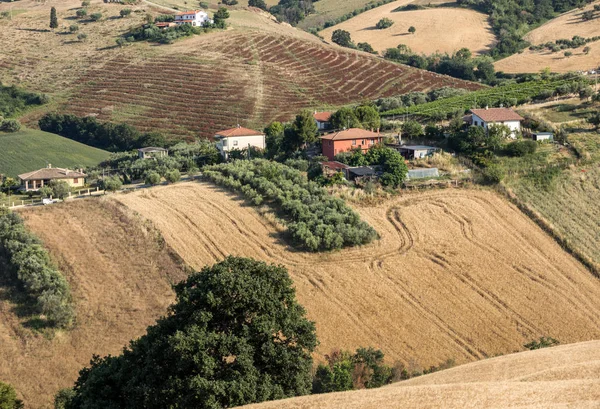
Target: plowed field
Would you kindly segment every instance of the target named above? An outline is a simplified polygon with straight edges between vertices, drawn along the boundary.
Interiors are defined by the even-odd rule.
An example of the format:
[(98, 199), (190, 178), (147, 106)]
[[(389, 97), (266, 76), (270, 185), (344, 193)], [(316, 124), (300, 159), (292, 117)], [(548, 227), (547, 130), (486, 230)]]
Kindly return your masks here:
[(470, 364), (377, 389), (309, 396), (242, 407), (249, 409), (396, 409), (431, 409), (435, 408), (456, 409), (503, 409), (507, 408), (526, 409), (597, 408), (600, 401), (600, 341), (594, 341), (504, 356)]
[(308, 254), (294, 251), (280, 241), (276, 226), (234, 195), (206, 183), (185, 183), (117, 197), (119, 201), (152, 221), (175, 251), (196, 269), (220, 260), (229, 254), (252, 257), (287, 266), (294, 280), (300, 302), (305, 305), (312, 320), (316, 320), (321, 354), (336, 348), (352, 349), (361, 346), (382, 348), (390, 360), (398, 359), (426, 366), (439, 363), (449, 358), (464, 362), (520, 350), (525, 342), (549, 335), (564, 343), (595, 339), (600, 336), (600, 283), (525, 216), (497, 196), (487, 192), (452, 190), (405, 196), (373, 207), (358, 209), (362, 217), (380, 233), (382, 239), (371, 245), (328, 254)]

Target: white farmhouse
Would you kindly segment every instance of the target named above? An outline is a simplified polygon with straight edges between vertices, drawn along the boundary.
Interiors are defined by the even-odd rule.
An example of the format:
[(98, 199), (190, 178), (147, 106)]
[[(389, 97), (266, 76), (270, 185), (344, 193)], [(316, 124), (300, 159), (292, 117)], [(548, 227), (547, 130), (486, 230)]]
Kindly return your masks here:
[(505, 125), (511, 130), (511, 137), (515, 138), (517, 133), (521, 132), (521, 122), (525, 119), (512, 110), (507, 108), (487, 108), (483, 109), (471, 109), (472, 117), (472, 126), (483, 126), (487, 131), (489, 126), (494, 125)]
[(180, 13), (175, 16), (175, 24), (180, 25), (185, 24), (189, 24), (193, 26), (203, 26), (206, 22), (211, 23), (213, 22), (205, 11), (197, 10), (191, 10), (193, 11), (188, 11)]
[(266, 146), (265, 134), (263, 133), (246, 128), (240, 127), (238, 124), (238, 127), (217, 132), (215, 135), (216, 145), (222, 156), (227, 159), (230, 151), (237, 150), (242, 150), (246, 148), (253, 147), (264, 150)]

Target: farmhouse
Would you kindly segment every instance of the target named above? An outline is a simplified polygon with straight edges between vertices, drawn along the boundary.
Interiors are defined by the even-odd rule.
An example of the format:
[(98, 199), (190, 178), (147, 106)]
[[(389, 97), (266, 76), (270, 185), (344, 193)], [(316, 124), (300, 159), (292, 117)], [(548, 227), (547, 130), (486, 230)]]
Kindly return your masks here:
[(193, 11), (188, 11), (180, 13), (175, 16), (175, 24), (180, 25), (185, 24), (189, 24), (193, 26), (203, 26), (207, 22), (212, 23), (213, 21), (209, 18), (207, 13), (203, 11), (199, 10), (191, 10)]
[(217, 132), (214, 137), (217, 142), (216, 145), (222, 156), (227, 159), (230, 151), (237, 150), (241, 150), (245, 148), (254, 147), (262, 150), (266, 148), (265, 134), (257, 131), (242, 127), (239, 124), (237, 127)]
[(85, 183), (85, 177), (88, 176), (79, 171), (75, 171), (61, 168), (53, 168), (50, 163), (46, 168), (41, 169), (31, 172), (19, 175), (18, 176), (21, 183), (21, 190), (28, 191), (37, 190), (53, 180), (62, 180), (68, 183), (72, 187), (82, 187)]
[(319, 112), (315, 111), (313, 116), (316, 122), (317, 126), (320, 132), (321, 131), (331, 129), (331, 119), (332, 113), (330, 112)]
[(512, 110), (507, 108), (487, 108), (483, 109), (471, 109), (471, 124), (474, 126), (483, 126), (487, 131), (489, 126), (494, 125), (505, 125), (511, 130), (511, 137), (516, 137), (516, 134), (521, 131), (521, 122), (524, 118)]
[(144, 147), (146, 148), (142, 148), (138, 149), (138, 155), (140, 159), (144, 159), (162, 157), (168, 156), (168, 150), (163, 148), (157, 147)]
[(430, 146), (420, 145), (397, 145), (393, 147), (406, 159), (415, 159), (424, 158), (432, 155), (440, 149), (435, 147)]
[(372, 146), (383, 141), (383, 137), (379, 133), (357, 128), (352, 128), (327, 134), (321, 136), (323, 155), (328, 157), (332, 161), (337, 154), (359, 148), (360, 148), (363, 154)]

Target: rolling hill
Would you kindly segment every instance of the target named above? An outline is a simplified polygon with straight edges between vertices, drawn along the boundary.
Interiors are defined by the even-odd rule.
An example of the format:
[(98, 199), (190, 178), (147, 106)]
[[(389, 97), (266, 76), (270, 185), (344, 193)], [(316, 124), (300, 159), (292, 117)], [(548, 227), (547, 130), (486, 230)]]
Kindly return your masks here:
[[(81, 23), (80, 31), (89, 34), (85, 42), (73, 41), (73, 35), (44, 32), (49, 6), (32, 5), (28, 11), (0, 24), (13, 40), (0, 39), (0, 46), (8, 51), (0, 56), (0, 65), (7, 68), (0, 77), (4, 81), (51, 93), (58, 101), (58, 110), (83, 115), (94, 115), (103, 120), (124, 121), (145, 130), (160, 130), (175, 138), (212, 137), (215, 131), (240, 124), (258, 128), (275, 119), (289, 119), (302, 108), (316, 108), (338, 106), (367, 99), (448, 86), (478, 90), (479, 85), (388, 62), (364, 53), (325, 45), (316, 37), (288, 25), (275, 22), (272, 16), (264, 12), (241, 10), (231, 12), (231, 28), (180, 41), (172, 45), (137, 43), (121, 48), (115, 47), (115, 36), (141, 21), (146, 6), (136, 6), (139, 12), (127, 19), (115, 18), (122, 6), (101, 4), (95, 0), (92, 7), (110, 17), (98, 23)], [(70, 8), (58, 7), (61, 24), (73, 17), (75, 4)], [(24, 118), (30, 123), (35, 123), (39, 112)], [(41, 52), (45, 58), (35, 58)], [(7, 7), (2, 2), (0, 10)]]
[(73, 330), (58, 332), (53, 337), (22, 327), (26, 317), (19, 316), (19, 309), (6, 287), (0, 287), (0, 380), (13, 384), (28, 408), (49, 408), (55, 393), (61, 388), (72, 386), (79, 370), (88, 364), (93, 354), (116, 354), (132, 339), (144, 333), (147, 327), (163, 314), (175, 298), (170, 286), (187, 276), (176, 257), (149, 224), (113, 201), (87, 199), (63, 204), (32, 208), (20, 212), (26, 221), (26, 225), (40, 237), (70, 283), (76, 307), (76, 326)]
[(565, 343), (594, 339), (600, 335), (597, 323), (600, 316), (600, 282), (516, 209), (491, 193), (459, 190), (407, 195), (374, 206), (357, 209), (361, 216), (379, 232), (382, 240), (370, 245), (327, 254), (309, 254), (292, 251), (282, 242), (271, 216), (263, 216), (233, 195), (207, 183), (184, 183), (116, 197), (119, 201), (153, 222), (170, 246), (194, 269), (216, 262), (229, 254), (256, 258), (285, 265), (294, 279), (299, 300), (307, 309), (309, 318), (315, 321), (320, 342), (319, 355), (337, 348), (352, 349), (362, 346), (380, 347), (391, 361), (416, 362), (424, 368), (451, 358), (461, 363), (521, 350), (522, 345), (541, 336), (551, 336)]
[(244, 409), (272, 409), (276, 408), (297, 409), (393, 409), (408, 408), (418, 409), (433, 408), (458, 409), (471, 408), (502, 409), (508, 408), (527, 409), (596, 408), (600, 399), (600, 340), (508, 355), (469, 364), (376, 389), (309, 396), (245, 406)]
[(88, 146), (54, 134), (37, 130), (27, 129), (14, 133), (0, 133), (0, 173), (14, 178), (19, 174), (42, 168), (50, 164), (56, 167), (64, 167), (69, 168), (93, 166), (108, 158), (109, 152)]
[[(488, 17), (484, 14), (468, 9), (443, 7), (409, 11), (394, 12), (393, 10), (401, 6), (414, 3), (409, 0), (400, 0), (376, 8), (363, 13), (351, 19), (319, 32), (329, 42), (334, 30), (341, 29), (348, 31), (355, 43), (368, 42), (377, 51), (382, 52), (386, 49), (397, 47), (400, 43), (406, 45), (415, 52), (419, 54), (429, 54), (438, 52), (451, 54), (464, 47), (469, 48), (475, 55), (486, 51), (495, 41), (495, 37), (488, 22)], [(383, 18), (388, 18), (395, 22), (390, 28), (380, 30), (375, 28), (376, 23)], [(415, 34), (409, 34), (408, 29), (411, 25), (417, 29)]]
[[(497, 71), (503, 71), (509, 73), (538, 72), (548, 67), (554, 72), (563, 72), (596, 69), (600, 68), (600, 40), (588, 44), (591, 50), (587, 54), (583, 52), (583, 47), (565, 50), (573, 52), (573, 56), (567, 58), (563, 55), (564, 51), (552, 52), (548, 50), (538, 51), (527, 50), (523, 52), (498, 61), (495, 65)], [(583, 9), (576, 9), (559, 16), (527, 34), (524, 38), (534, 45), (543, 44), (561, 39), (570, 39), (575, 35), (587, 38), (600, 36), (600, 17), (584, 22), (581, 17), (583, 12), (592, 10), (594, 6), (600, 4), (600, 0), (587, 6)]]

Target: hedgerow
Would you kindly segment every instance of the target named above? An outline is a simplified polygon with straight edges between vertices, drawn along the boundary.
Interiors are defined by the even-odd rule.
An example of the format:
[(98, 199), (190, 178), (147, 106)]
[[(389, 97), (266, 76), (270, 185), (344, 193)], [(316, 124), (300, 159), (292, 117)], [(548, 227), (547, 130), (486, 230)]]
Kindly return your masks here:
[(297, 170), (282, 164), (262, 159), (256, 159), (252, 161), (236, 161), (207, 167), (203, 173), (204, 177), (214, 183), (241, 192), (253, 205), (267, 204), (284, 214), (288, 230), (294, 242), (311, 251), (319, 251), (339, 249), (344, 247), (369, 243), (377, 237), (375, 230), (366, 223), (360, 220), (360, 216), (346, 205), (343, 200), (334, 197), (316, 183), (309, 181), (304, 174)]
[(57, 327), (67, 327), (72, 323), (74, 316), (69, 284), (50, 259), (48, 253), (38, 238), (26, 229), (21, 217), (7, 209), (0, 208), (0, 257), (7, 261), (9, 278), (16, 281), (22, 286), (26, 293), (36, 301), (35, 307), (38, 312), (46, 316), (48, 324)]

